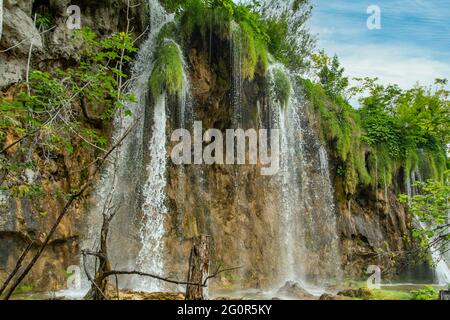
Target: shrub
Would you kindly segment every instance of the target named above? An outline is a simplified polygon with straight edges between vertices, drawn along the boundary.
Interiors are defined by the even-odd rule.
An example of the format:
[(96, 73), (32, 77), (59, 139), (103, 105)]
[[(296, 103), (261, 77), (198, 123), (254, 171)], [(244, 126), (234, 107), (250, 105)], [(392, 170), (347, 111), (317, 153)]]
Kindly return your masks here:
[(431, 286), (427, 286), (423, 288), (416, 291), (413, 291), (411, 292), (412, 296), (412, 300), (437, 300), (438, 298), (438, 291), (432, 287)]

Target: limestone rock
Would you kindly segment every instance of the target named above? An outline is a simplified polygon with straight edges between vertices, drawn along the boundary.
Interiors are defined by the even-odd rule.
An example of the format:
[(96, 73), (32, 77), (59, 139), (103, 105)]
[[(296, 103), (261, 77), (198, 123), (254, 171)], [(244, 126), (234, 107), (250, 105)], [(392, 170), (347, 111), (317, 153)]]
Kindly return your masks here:
[(342, 296), (354, 298), (369, 299), (373, 296), (373, 294), (371, 290), (367, 288), (360, 288), (358, 289), (350, 289), (344, 290), (340, 292), (336, 295), (341, 296)]
[(27, 56), (29, 51), (30, 46), (32, 43), (34, 50), (42, 50), (43, 46), (41, 37), (32, 20), (29, 15), (17, 6), (9, 8), (5, 6), (3, 16), (3, 34), (0, 43), (0, 48), (3, 50), (16, 46), (15, 48), (10, 50), (13, 54), (20, 56)]
[(303, 300), (307, 300), (312, 299), (315, 297), (303, 288), (301, 287), (299, 283), (292, 281), (288, 281), (283, 287), (278, 290), (277, 295), (292, 298)]
[(32, 11), (32, 7), (33, 1), (27, 0), (4, 0), (4, 4), (6, 8), (10, 8), (17, 7), (21, 9), (23, 11), (29, 16), (31, 16)]

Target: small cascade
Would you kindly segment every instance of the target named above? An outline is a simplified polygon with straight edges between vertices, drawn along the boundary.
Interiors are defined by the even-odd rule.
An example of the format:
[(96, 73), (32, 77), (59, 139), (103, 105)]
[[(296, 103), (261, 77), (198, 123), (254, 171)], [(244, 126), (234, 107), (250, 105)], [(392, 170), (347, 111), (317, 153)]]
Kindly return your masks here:
[(243, 117), (243, 111), (241, 102), (242, 86), (243, 82), (242, 73), (243, 50), (242, 37), (242, 31), (239, 25), (232, 20), (230, 27), (231, 47), (232, 82), (231, 99), (233, 110), (233, 124), (236, 129), (242, 127)]
[[(432, 259), (434, 264), (437, 283), (440, 285), (446, 285), (450, 284), (450, 269), (447, 263), (445, 258), (442, 254), (439, 249), (434, 246), (431, 246), (430, 251)], [(419, 193), (416, 186), (415, 187), (416, 182), (421, 182), (422, 178), (420, 173), (418, 169), (413, 170), (406, 180), (406, 184), (407, 194), (409, 198), (413, 197)], [(425, 222), (416, 219), (417, 222), (420, 228), (425, 229), (428, 227)], [(429, 240), (433, 242), (433, 239)], [(411, 205), (411, 202), (408, 203)]]
[(384, 168), (384, 196), (386, 203), (386, 209), (389, 214), (390, 207), (388, 195), (389, 188), (387, 180), (386, 172), (386, 168)]
[(433, 261), (435, 262), (435, 270), (437, 278), (438, 284), (442, 285), (446, 285), (450, 284), (450, 269), (445, 259), (442, 255), (438, 250), (432, 250)]

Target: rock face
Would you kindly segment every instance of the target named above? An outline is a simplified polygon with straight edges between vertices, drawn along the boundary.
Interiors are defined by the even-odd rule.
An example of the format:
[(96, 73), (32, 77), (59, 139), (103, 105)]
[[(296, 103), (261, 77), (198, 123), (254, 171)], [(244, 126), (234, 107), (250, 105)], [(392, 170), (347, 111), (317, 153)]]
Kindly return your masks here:
[[(167, 173), (167, 204), (170, 212), (165, 223), (166, 236), (165, 240), (167, 273), (183, 279), (186, 274), (188, 257), (192, 238), (201, 234), (215, 235), (211, 247), (211, 255), (217, 265), (247, 267), (221, 275), (212, 286), (225, 287), (238, 284), (244, 287), (263, 288), (274, 282), (279, 267), (280, 237), (279, 187), (271, 178), (260, 175), (260, 167), (242, 165), (236, 170), (234, 166), (200, 166), (182, 173), (178, 167), (170, 166)], [(28, 55), (32, 46), (31, 65), (46, 71), (74, 64), (77, 60), (76, 48), (67, 41), (73, 31), (66, 28), (66, 10), (69, 4), (79, 5), (82, 12), (82, 24), (103, 35), (125, 29), (126, 0), (107, 0), (95, 2), (84, 0), (73, 1), (65, 0), (33, 1), (5, 0), (4, 11), (3, 35), (0, 41), (0, 51), (16, 46), (0, 55), (0, 90), (7, 95), (9, 90), (15, 90), (15, 84), (25, 77)], [(341, 249), (340, 260), (335, 262), (337, 270), (342, 266), (346, 275), (361, 277), (370, 264), (379, 265), (390, 277), (397, 273), (401, 259), (393, 258), (390, 253), (404, 250), (406, 246), (404, 237), (409, 235), (409, 221), (402, 206), (398, 204), (394, 190), (384, 192), (362, 189), (353, 196), (344, 195), (331, 157), (330, 164), (337, 201), (336, 212)], [(200, 37), (190, 42), (186, 55), (190, 70), (194, 107), (205, 128), (232, 129), (233, 114), (230, 107), (231, 71), (228, 44), (216, 39), (212, 41), (213, 54), (209, 55)], [(49, 197), (37, 204), (29, 199), (9, 199), (0, 194), (0, 283), (4, 279), (29, 241), (34, 239), (38, 245), (54, 221), (62, 203), (57, 203)], [(62, 223), (53, 240), (26, 281), (39, 290), (56, 290), (65, 288), (67, 275), (65, 271), (70, 265), (78, 265), (79, 238), (87, 222), (86, 216), (92, 200), (88, 194)], [(42, 179), (48, 194), (80, 185), (87, 176), (80, 169), (95, 158), (93, 154), (85, 154), (80, 151), (72, 155), (60, 154), (53, 160), (46, 162), (41, 159), (41, 176), (36, 177), (30, 172), (30, 179)], [(249, 128), (257, 127), (266, 120), (258, 118), (257, 101), (265, 101), (263, 72), (257, 72), (254, 80), (245, 82), (242, 87), (244, 127)], [(323, 276), (320, 266), (321, 251), (329, 250), (329, 244), (324, 242), (303, 262), (312, 279)], [(278, 295), (304, 299), (313, 298), (299, 284), (288, 281)], [(144, 30), (147, 16), (144, 6), (131, 9), (132, 26), (137, 35)], [(44, 34), (35, 26), (32, 18), (35, 13), (52, 16), (55, 28)], [(305, 153), (310, 162), (317, 161), (318, 146), (312, 140)], [(172, 100), (168, 127), (176, 129), (177, 103)], [(307, 214), (315, 218), (314, 206), (322, 200), (315, 197)], [(131, 216), (117, 217), (117, 224), (130, 224)], [(117, 255), (126, 255), (137, 248), (120, 248)], [(121, 292), (123, 299), (137, 299), (134, 293)], [(136, 242), (135, 235), (128, 234), (126, 240), (127, 245)], [(138, 298), (150, 299), (161, 296), (142, 295)], [(320, 172), (311, 170), (310, 174), (317, 176)], [(167, 299), (183, 297), (168, 295)], [(169, 153), (175, 145), (169, 144)], [(311, 129), (306, 136), (315, 134)], [(11, 141), (18, 137), (8, 137)]]
[[(89, 27), (101, 35), (106, 35), (119, 31), (126, 30), (126, 20), (127, 0), (108, 0), (98, 3), (82, 0), (78, 1), (60, 0), (43, 1), (17, 0), (5, 0), (3, 7), (3, 32), (0, 41), (0, 75), (0, 89), (7, 87), (24, 79), (31, 46), (31, 65), (43, 69), (54, 68), (61, 65), (66, 65), (78, 57), (75, 46), (68, 41), (75, 31), (67, 29), (66, 24), (68, 17), (67, 8), (71, 5), (78, 5), (81, 10), (81, 27)], [(145, 3), (140, 6), (131, 8), (129, 16), (134, 26), (134, 30), (137, 34), (144, 29), (147, 9)], [(41, 23), (38, 17), (48, 19), (48, 23)]]
[[(423, 262), (418, 261), (413, 257), (406, 254), (413, 246), (405, 239), (410, 239), (411, 233), (411, 218), (407, 214), (403, 205), (399, 204), (397, 197), (398, 191), (394, 192), (393, 188), (401, 188), (399, 185), (381, 190), (374, 190), (367, 188), (360, 188), (357, 194), (339, 203), (339, 231), (341, 235), (343, 269), (346, 274), (354, 278), (367, 279), (370, 275), (365, 272), (370, 265), (378, 266), (382, 273), (382, 280), (400, 278), (404, 281), (433, 281), (433, 271)], [(339, 187), (339, 182), (335, 182), (337, 198), (342, 198)]]
[(0, 41), (1, 58), (0, 61), (0, 72), (2, 76), (0, 79), (0, 88), (4, 87), (22, 80), (25, 74), (27, 66), (27, 57), (30, 49), (38, 52), (43, 49), (43, 45), (41, 37), (30, 16), (31, 10), (31, 2), (27, 1), (17, 1), (7, 0), (3, 9), (3, 32)]
[[(108, 0), (95, 3), (88, 1), (56, 1), (4, 0), (2, 5), (3, 13), (3, 30), (0, 42), (0, 92), (4, 98), (9, 99), (24, 88), (16, 83), (25, 79), (29, 54), (31, 49), (30, 67), (48, 71), (59, 67), (73, 64), (77, 59), (77, 50), (68, 40), (73, 31), (66, 28), (66, 9), (71, 4), (78, 4), (82, 9), (82, 23), (101, 35), (105, 35), (125, 29), (126, 20), (123, 15), (127, 7), (127, 0)], [(59, 191), (66, 192), (81, 185), (90, 174), (81, 169), (94, 160), (94, 155), (80, 148), (81, 141), (73, 141), (76, 150), (74, 154), (60, 153), (48, 160), (28, 145), (31, 155), (39, 167), (40, 176), (28, 169), (25, 177), (19, 179), (36, 179), (41, 180), (46, 196), (39, 200), (25, 198), (21, 199), (8, 198), (5, 193), (0, 193), (0, 284), (15, 266), (17, 260), (30, 241), (35, 241), (30, 256), (34, 253), (52, 226), (63, 203), (54, 200), (51, 195)], [(61, 223), (54, 237), (37, 263), (23, 283), (30, 286), (34, 290), (56, 290), (65, 289), (68, 275), (66, 271), (70, 266), (79, 264), (79, 237), (83, 228), (85, 215), (89, 201), (88, 196), (81, 200)], [(130, 13), (136, 37), (142, 32), (147, 9), (143, 6), (130, 9)], [(34, 19), (35, 15), (50, 17), (53, 29), (44, 33), (44, 27), (35, 26)], [(19, 138), (7, 133), (6, 140), (1, 142), (2, 147)], [(17, 158), (16, 148), (9, 149), (8, 156), (21, 161), (26, 160)], [(74, 114), (81, 114), (75, 105)], [(81, 117), (79, 121), (87, 121)]]

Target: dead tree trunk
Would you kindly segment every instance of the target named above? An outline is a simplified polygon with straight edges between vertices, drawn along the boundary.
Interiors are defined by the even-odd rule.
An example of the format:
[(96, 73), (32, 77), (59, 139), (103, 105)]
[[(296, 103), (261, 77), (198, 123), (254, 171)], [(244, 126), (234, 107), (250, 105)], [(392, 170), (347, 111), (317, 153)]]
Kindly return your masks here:
[(186, 300), (203, 300), (205, 299), (203, 291), (204, 286), (203, 285), (206, 280), (207, 280), (209, 271), (209, 242), (208, 244), (209, 237), (205, 235), (202, 235), (197, 238), (194, 241), (190, 256), (188, 276), (187, 283), (198, 283), (198, 285), (193, 285), (189, 284), (186, 288)]
[(104, 277), (104, 274), (111, 272), (111, 265), (108, 257), (108, 253), (107, 244), (109, 227), (111, 219), (107, 217), (104, 217), (104, 221), (102, 225), (100, 247), (99, 252), (94, 257), (98, 259), (99, 263), (97, 270), (96, 269), (95, 279), (92, 280), (92, 284), (91, 288), (84, 298), (87, 300), (107, 300), (106, 294), (108, 283), (108, 277)]

